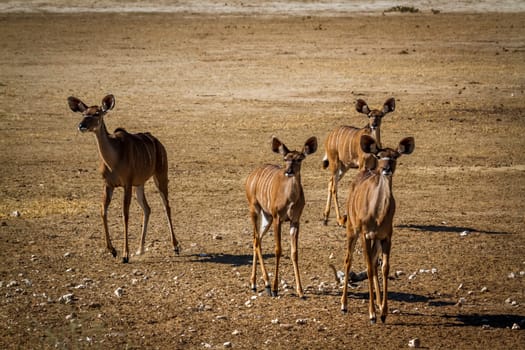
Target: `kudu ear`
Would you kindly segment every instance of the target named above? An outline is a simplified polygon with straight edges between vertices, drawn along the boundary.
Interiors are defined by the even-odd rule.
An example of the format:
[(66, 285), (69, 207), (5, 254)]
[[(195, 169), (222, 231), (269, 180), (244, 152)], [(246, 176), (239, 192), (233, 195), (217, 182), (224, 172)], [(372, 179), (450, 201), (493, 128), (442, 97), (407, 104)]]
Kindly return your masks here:
[(101, 107), (104, 112), (111, 110), (114, 107), (115, 103), (115, 97), (111, 94), (103, 98)]
[(84, 112), (88, 107), (79, 99), (75, 97), (71, 96), (67, 99), (70, 109), (74, 112)]
[(277, 137), (273, 136), (272, 139), (272, 151), (276, 153), (278, 153), (284, 156), (290, 152), (289, 150)]
[(361, 100), (363, 99), (358, 99), (356, 102), (356, 110), (360, 113), (362, 113), (368, 115), (370, 112), (370, 110), (366, 102), (367, 101)]
[(305, 156), (308, 155), (315, 153), (317, 149), (318, 145), (317, 138), (314, 136), (312, 136), (306, 141), (303, 148), (303, 152), (302, 152)]
[(407, 155), (411, 154), (414, 150), (415, 146), (415, 139), (412, 137), (406, 137), (400, 141), (397, 152), (401, 154)]
[(375, 139), (372, 137), (368, 135), (362, 135), (360, 141), (360, 145), (363, 152), (367, 153), (376, 154), (379, 152), (379, 148)]
[(395, 98), (390, 98), (384, 103), (382, 112), (385, 114), (392, 112), (395, 110)]

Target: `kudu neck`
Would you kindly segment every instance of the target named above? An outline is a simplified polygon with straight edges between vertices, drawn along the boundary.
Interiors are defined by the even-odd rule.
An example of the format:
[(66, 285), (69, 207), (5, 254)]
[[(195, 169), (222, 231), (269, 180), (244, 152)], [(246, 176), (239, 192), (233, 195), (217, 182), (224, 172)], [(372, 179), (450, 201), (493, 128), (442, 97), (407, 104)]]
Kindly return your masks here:
[(382, 145), (381, 147), (381, 141), (380, 128), (378, 127), (374, 128), (370, 128), (371, 132), (371, 136), (376, 140), (377, 144), (381, 149)]
[(110, 137), (103, 119), (102, 118), (100, 126), (95, 132), (99, 154), (101, 159), (106, 166), (111, 170), (118, 160), (118, 154), (112, 138)]

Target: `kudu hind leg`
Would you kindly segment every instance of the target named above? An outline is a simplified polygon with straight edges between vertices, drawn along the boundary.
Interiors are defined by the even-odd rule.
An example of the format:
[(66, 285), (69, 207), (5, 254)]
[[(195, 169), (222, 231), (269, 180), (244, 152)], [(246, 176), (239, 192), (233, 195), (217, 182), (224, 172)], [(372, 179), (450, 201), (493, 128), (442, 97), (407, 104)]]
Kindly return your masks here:
[(117, 253), (111, 242), (108, 226), (107, 217), (109, 205), (111, 201), (113, 193), (114, 188), (109, 186), (105, 186), (103, 197), (103, 201), (101, 211), (101, 215), (103, 222), (105, 236), (106, 248), (115, 258)]
[(170, 236), (174, 251), (178, 255), (180, 252), (180, 245), (175, 236), (172, 221), (171, 213), (171, 209), (168, 196), (168, 182), (167, 171), (162, 174), (156, 174), (154, 177), (154, 181), (156, 186), (159, 191), (160, 196), (164, 207), (168, 225)]
[(338, 174), (339, 170), (334, 170), (333, 174), (330, 179), (328, 186), (328, 195), (324, 213), (324, 224), (326, 225), (328, 221), (329, 216), (332, 203), (332, 199), (336, 215), (336, 221), (339, 226), (345, 226), (346, 218), (342, 215), (341, 215), (338, 203), (338, 197), (337, 193), (338, 187), (338, 183), (343, 176)]
[(332, 197), (332, 193), (333, 193), (332, 189), (334, 181), (334, 176), (331, 176), (330, 180), (328, 184), (328, 194), (324, 212), (323, 215), (323, 221), (324, 225), (327, 225), (331, 207)]
[(146, 236), (147, 230), (151, 209), (147, 202), (144, 191), (144, 185), (136, 186), (136, 197), (139, 205), (143, 211), (143, 219), (142, 232), (139, 244), (139, 248), (136, 253), (138, 255), (144, 254), (144, 247)]
[[(265, 268), (262, 252), (262, 239), (269, 229), (271, 223), (271, 219), (269, 220), (265, 217), (263, 213), (258, 214), (256, 209), (251, 209), (250, 213), (250, 217), (252, 222), (253, 228), (253, 249), (252, 272), (250, 280), (252, 290), (255, 291), (257, 290), (256, 276), (257, 264), (258, 260), (261, 267), (263, 278), (267, 292), (271, 294), (268, 274)], [(259, 225), (258, 220), (259, 214), (261, 217), (261, 228), (259, 231)]]

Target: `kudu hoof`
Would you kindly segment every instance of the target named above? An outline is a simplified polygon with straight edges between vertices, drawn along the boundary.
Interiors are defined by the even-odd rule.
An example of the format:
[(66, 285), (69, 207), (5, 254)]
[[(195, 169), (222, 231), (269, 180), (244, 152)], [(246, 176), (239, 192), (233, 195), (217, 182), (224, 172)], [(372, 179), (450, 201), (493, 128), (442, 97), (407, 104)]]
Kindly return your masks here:
[(180, 250), (181, 250), (180, 246), (178, 246), (174, 248), (174, 251), (177, 256), (180, 255)]
[(128, 263), (129, 262), (129, 258), (127, 257), (123, 257), (122, 259), (122, 263)]
[(386, 322), (386, 315), (380, 317), (383, 324), (384, 323)]
[(265, 289), (266, 292), (269, 296), (273, 296), (273, 294), (270, 286), (266, 286)]
[(115, 248), (114, 249), (113, 247), (109, 249), (110, 252), (114, 258), (117, 256), (117, 252)]
[(347, 308), (343, 307), (341, 309), (341, 313), (343, 314), (347, 314), (348, 311)]
[(376, 318), (375, 317), (370, 319), (370, 324), (372, 325), (376, 324)]

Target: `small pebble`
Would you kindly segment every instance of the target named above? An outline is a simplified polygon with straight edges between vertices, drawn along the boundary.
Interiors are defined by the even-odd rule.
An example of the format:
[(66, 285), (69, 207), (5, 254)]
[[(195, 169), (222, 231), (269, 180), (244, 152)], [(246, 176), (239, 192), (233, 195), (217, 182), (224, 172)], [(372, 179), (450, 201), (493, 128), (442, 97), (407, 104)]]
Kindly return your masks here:
[(222, 345), (226, 348), (230, 348), (232, 347), (232, 343), (230, 342), (226, 342)]
[(512, 330), (520, 330), (521, 328), (519, 324), (515, 323), (514, 323), (512, 327)]
[(420, 342), (419, 338), (413, 338), (415, 339), (411, 339), (408, 343), (408, 346), (411, 348), (419, 348), (420, 346)]
[(120, 298), (123, 294), (124, 290), (123, 292), (123, 288), (119, 287), (114, 291), (114, 293), (115, 295)]

